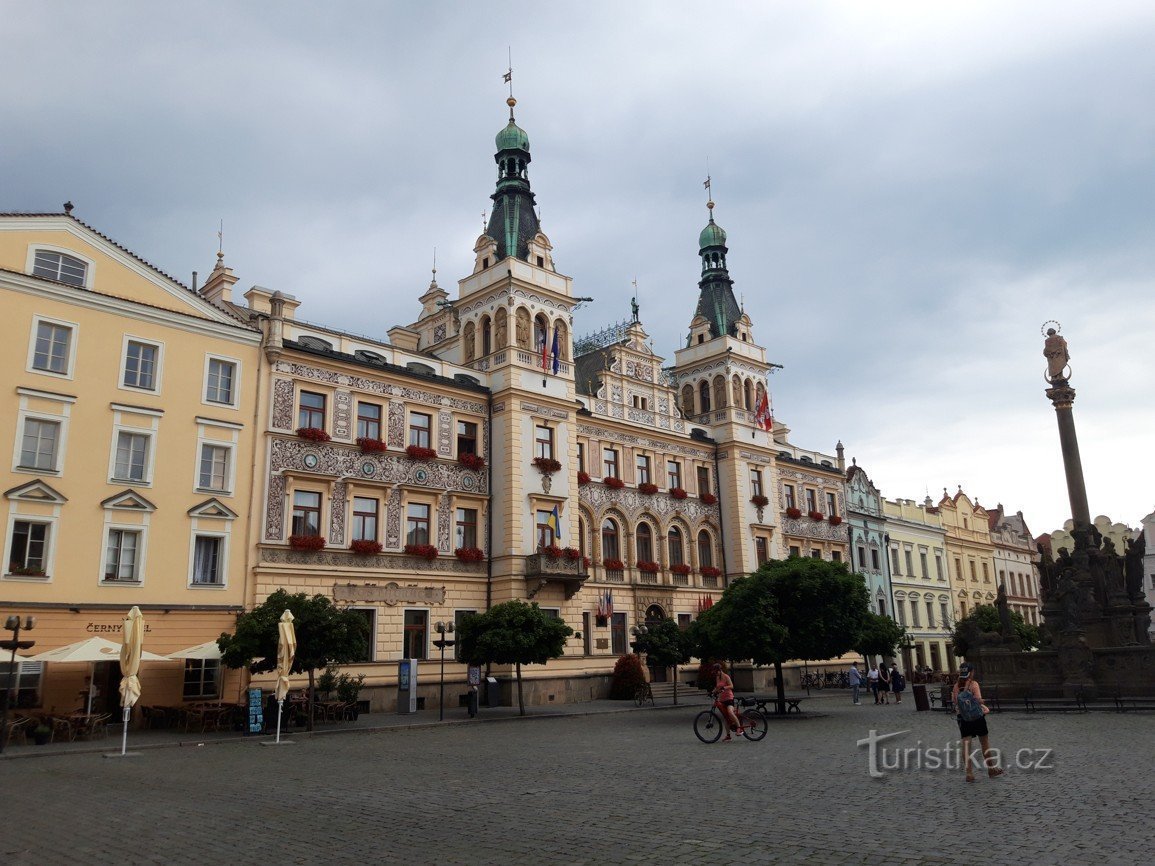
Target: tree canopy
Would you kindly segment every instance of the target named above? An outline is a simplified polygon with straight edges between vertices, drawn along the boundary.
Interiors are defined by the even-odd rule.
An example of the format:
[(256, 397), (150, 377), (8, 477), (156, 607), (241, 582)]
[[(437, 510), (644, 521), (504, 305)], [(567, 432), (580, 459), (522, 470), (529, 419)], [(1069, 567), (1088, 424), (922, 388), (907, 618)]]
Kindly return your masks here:
[(667, 667), (687, 663), (694, 653), (694, 641), (671, 617), (656, 623), (647, 624), (647, 632), (637, 637), (636, 648), (639, 653), (645, 653), (650, 663), (658, 667)]
[(868, 610), (862, 624), (862, 630), (853, 649), (865, 656), (892, 656), (897, 648), (907, 640), (906, 630), (890, 618)]
[[(984, 634), (999, 633), (1001, 628), (998, 610), (994, 605), (978, 605), (968, 615), (957, 622), (952, 637), (955, 654), (965, 657), (982, 644)], [(1040, 636), (1038, 628), (1034, 625), (1026, 622), (1021, 613), (1010, 610), (1011, 622), (1021, 650), (1029, 650), (1040, 646)]]

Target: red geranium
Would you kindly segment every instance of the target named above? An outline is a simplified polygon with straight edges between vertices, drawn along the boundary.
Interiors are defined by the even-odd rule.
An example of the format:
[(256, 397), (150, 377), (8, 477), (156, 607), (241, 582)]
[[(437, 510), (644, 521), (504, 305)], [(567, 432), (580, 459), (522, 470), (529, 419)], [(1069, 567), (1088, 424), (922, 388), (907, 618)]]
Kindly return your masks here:
[(356, 439), (356, 443), (362, 452), (368, 453), (381, 452), (386, 451), (386, 446), (384, 442), (379, 439), (368, 437), (360, 437)]
[(708, 505), (712, 505), (717, 503), (718, 499), (716, 495), (708, 492), (700, 494), (700, 498), (702, 502)]
[(763, 495), (756, 495), (750, 498), (750, 502), (760, 509), (768, 505), (769, 501), (767, 497)]
[(459, 464), (468, 469), (478, 471), (484, 468), (486, 464), (485, 459), (478, 454), (468, 453), (459, 454), (458, 460)]
[(824, 518), (824, 514), (816, 510), (808, 512), (808, 515), (812, 520), (817, 521), (822, 521)]
[(658, 485), (649, 482), (645, 482), (638, 485), (638, 492), (647, 495), (655, 495), (658, 491)]
[(578, 548), (570, 547), (566, 547), (563, 551), (565, 558), (571, 560), (577, 560), (583, 556)]
[(604, 568), (610, 571), (622, 571), (625, 567), (623, 561), (616, 559), (603, 559), (602, 563)]
[(834, 526), (840, 525), (843, 521), (842, 517), (838, 515), (830, 515), (829, 520), (830, 524)]
[(455, 556), (460, 560), (464, 562), (478, 562), (484, 560), (484, 553), (480, 548), (474, 547), (463, 547), (455, 549)]
[(406, 544), (403, 551), (408, 555), (417, 556), (429, 560), (435, 560), (438, 556), (438, 550), (434, 545)]
[(670, 572), (677, 574), (691, 574), (691, 566), (687, 564), (677, 564), (670, 567)]
[(688, 495), (686, 490), (680, 487), (675, 487), (670, 490), (671, 497), (678, 500), (682, 500), (686, 499)]
[(544, 474), (551, 474), (561, 470), (561, 463), (555, 459), (546, 457), (537, 457), (532, 460), (532, 465)]
[(579, 486), (583, 486), (589, 484), (591, 481), (591, 477), (588, 473), (583, 471), (578, 471), (578, 482)]
[(302, 551), (318, 551), (323, 550), (326, 545), (326, 539), (318, 535), (291, 535), (289, 538), (289, 543), (292, 549)]
[(701, 574), (706, 577), (717, 577), (721, 575), (721, 569), (713, 566), (702, 566), (700, 569)]
[(436, 450), (415, 445), (409, 445), (406, 449), (407, 456), (411, 459), (419, 461), (428, 461), (436, 458)]
[(604, 480), (604, 484), (611, 489), (622, 489), (625, 485), (622, 479), (612, 476), (607, 476)]
[(556, 559), (563, 557), (563, 551), (561, 547), (554, 544), (545, 546), (541, 546), (538, 548), (538, 552), (545, 555), (550, 558)]
[(637, 569), (641, 572), (646, 573), (655, 573), (659, 571), (659, 563), (654, 561), (638, 561), (636, 564)]
[(802, 513), (800, 509), (795, 507), (788, 507), (785, 512), (787, 517), (793, 519), (798, 519), (801, 517)]
[(350, 548), (355, 554), (362, 555), (373, 555), (381, 553), (382, 549), (381, 543), (373, 540), (355, 540), (350, 543)]
[(322, 429), (310, 427), (297, 428), (296, 433), (300, 438), (316, 442), (329, 442), (331, 439), (330, 435)]

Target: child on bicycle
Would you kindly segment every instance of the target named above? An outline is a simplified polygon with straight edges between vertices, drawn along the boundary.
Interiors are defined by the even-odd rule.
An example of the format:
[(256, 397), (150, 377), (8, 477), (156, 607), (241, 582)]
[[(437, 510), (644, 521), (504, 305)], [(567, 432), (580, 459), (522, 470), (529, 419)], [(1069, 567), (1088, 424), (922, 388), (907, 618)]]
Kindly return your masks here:
[(732, 679), (727, 674), (720, 663), (715, 663), (712, 668), (715, 679), (714, 690), (710, 693), (721, 706), (728, 723), (728, 729), (724, 741), (732, 740), (730, 732), (739, 730), (739, 724), (735, 709), (735, 699)]

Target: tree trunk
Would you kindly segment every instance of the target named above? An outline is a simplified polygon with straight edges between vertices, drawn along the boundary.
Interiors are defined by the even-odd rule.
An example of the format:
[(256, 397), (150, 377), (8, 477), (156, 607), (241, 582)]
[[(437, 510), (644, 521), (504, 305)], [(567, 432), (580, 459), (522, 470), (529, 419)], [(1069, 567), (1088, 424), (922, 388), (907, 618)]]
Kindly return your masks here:
[(777, 661), (774, 664), (777, 701), (777, 713), (781, 714), (785, 714), (786, 708), (784, 681), (781, 662)]
[(312, 732), (314, 729), (314, 711), (315, 689), (315, 671), (311, 667), (308, 672), (308, 693), (307, 710), (308, 714), (307, 723), (307, 731)]
[(519, 710), (519, 714), (523, 716), (525, 715), (525, 710), (523, 698), (522, 683), (522, 676), (521, 665), (520, 662), (516, 664), (516, 674), (518, 698)]
[(674, 706), (678, 704), (678, 666), (676, 663), (673, 667), (673, 678), (674, 682), (673, 697)]

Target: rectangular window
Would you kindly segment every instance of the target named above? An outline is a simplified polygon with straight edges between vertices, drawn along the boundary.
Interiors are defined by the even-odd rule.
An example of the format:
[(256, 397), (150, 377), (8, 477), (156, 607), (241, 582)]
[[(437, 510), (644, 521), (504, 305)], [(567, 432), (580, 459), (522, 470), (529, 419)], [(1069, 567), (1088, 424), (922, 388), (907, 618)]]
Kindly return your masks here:
[(539, 424), (535, 426), (535, 449), (534, 454), (535, 458), (554, 459), (554, 433), (553, 429), (545, 425)]
[(220, 661), (216, 659), (185, 659), (183, 696), (184, 700), (202, 699), (214, 699), (219, 696), (220, 672)]
[(858, 564), (860, 568), (866, 568), (866, 549), (861, 546), (857, 546), (857, 552)]
[(677, 623), (680, 630), (685, 630), (692, 624), (692, 615), (688, 613), (679, 613), (677, 616)]
[(643, 455), (637, 455), (636, 460), (636, 482), (638, 485), (651, 483), (651, 460), (649, 456)]
[(909, 577), (914, 575), (912, 552), (910, 549), (904, 549), (904, 560), (906, 569), (906, 573)]
[(113, 529), (109, 530), (104, 573), (104, 581), (124, 581), (133, 582), (139, 580), (138, 565), (138, 558), (140, 543), (140, 531)]
[(428, 615), (427, 611), (421, 610), (406, 609), (404, 613), (402, 659), (427, 659), (427, 643)]
[(984, 562), (982, 564), (983, 580), (984, 583), (990, 583), (990, 578), (988, 564)]
[(159, 352), (159, 346), (138, 341), (128, 340), (126, 348), (124, 370), (122, 384), (127, 387), (149, 390), (156, 390), (157, 384), (157, 368)]
[(788, 508), (795, 508), (797, 505), (794, 485), (790, 484), (783, 484), (784, 493), (785, 507)]
[(697, 477), (697, 485), (699, 495), (712, 493), (711, 479), (709, 467), (699, 466), (696, 471)]
[(424, 448), (431, 448), (432, 416), (427, 414), (412, 412), (410, 416), (408, 445)]
[(603, 475), (607, 478), (615, 478), (619, 477), (618, 470), (618, 452), (614, 449), (606, 447), (603, 451)]
[(586, 463), (585, 447), (584, 444), (579, 442), (577, 446), (578, 471), (583, 472), (587, 472)]
[(366, 635), (365, 650), (363, 655), (350, 659), (355, 663), (367, 663), (375, 660), (377, 610), (372, 608), (351, 608), (348, 612), (363, 617), (366, 623), (365, 637)]
[(428, 545), (430, 541), (430, 517), (431, 509), (430, 505), (423, 503), (409, 503), (407, 507), (406, 543), (412, 545)]
[(208, 365), (205, 400), (213, 403), (233, 405), (236, 399), (235, 391), (237, 368), (235, 363), (216, 358), (209, 358)]
[(890, 557), (892, 574), (901, 576), (899, 564), (898, 550), (895, 546), (890, 549)]
[(880, 555), (877, 549), (871, 548), (871, 557), (872, 569), (875, 571), (880, 571)]
[(293, 502), (293, 512), (291, 526), (291, 534), (295, 536), (320, 536), (322, 493), (310, 491), (294, 491)]
[(921, 628), (918, 604), (915, 600), (911, 600), (910, 604), (911, 614), (911, 624), (913, 628)]
[(763, 488), (763, 479), (761, 470), (757, 469), (751, 469), (751, 484), (752, 496), (756, 497), (764, 495)]
[(202, 444), (198, 485), (202, 489), (218, 491), (224, 491), (228, 489), (230, 448), (223, 446)]
[(458, 456), (465, 454), (478, 454), (478, 425), (473, 422), (457, 421), (457, 452)]
[(804, 490), (807, 512), (812, 512), (817, 510), (817, 492), (813, 489), (807, 488)]
[[(479, 613), (474, 609), (459, 609), (454, 612), (454, 620), (455, 632), (459, 633), (461, 628), (462, 622), (468, 617)], [(454, 647), (454, 659), (459, 662), (463, 660), (461, 656), (461, 645), (459, 640)], [(586, 632), (588, 632), (588, 623), (586, 623)], [(583, 615), (588, 617), (588, 614)]]
[(64, 375), (68, 375), (70, 366), (70, 348), (72, 333), (72, 328), (55, 323), (42, 321), (38, 323), (32, 367), (37, 370)]
[(478, 548), (478, 510), (471, 508), (456, 508), (456, 532), (455, 539), (457, 548)]
[(796, 545), (789, 545), (789, 556), (794, 557), (800, 557), (800, 547)]
[[(899, 625), (906, 626), (905, 606), (906, 608), (905, 601), (901, 600), (895, 600), (895, 608), (898, 618)], [(880, 604), (882, 603), (880, 599)]]
[(591, 613), (587, 611), (582, 613), (582, 626), (583, 654), (587, 656), (592, 655), (593, 651), (592, 620)]
[(377, 541), (378, 533), (379, 500), (371, 497), (362, 497), (354, 496), (353, 501), (353, 512), (352, 541)]
[(611, 618), (611, 650), (614, 655), (624, 655), (627, 651), (626, 613), (614, 612)]
[(939, 581), (945, 580), (943, 570), (941, 553), (935, 553), (936, 576)]
[[(768, 546), (767, 539), (763, 536), (755, 536), (755, 545), (756, 561), (759, 566), (768, 561), (769, 557), (768, 552)], [(792, 548), (792, 551), (796, 551), (796, 548)]]
[(934, 613), (934, 606), (932, 601), (926, 601), (925, 604), (927, 623), (928, 628), (935, 628)]
[(831, 554), (831, 560), (835, 562), (840, 562), (842, 558), (841, 556), (841, 552), (837, 550), (833, 550)]
[(359, 401), (357, 405), (357, 423), (356, 438), (366, 438), (381, 441), (382, 406), (380, 404)]
[(42, 277), (78, 287), (84, 287), (87, 267), (83, 261), (72, 256), (49, 250), (39, 250), (35, 251), (33, 266), (33, 274)]
[(148, 461), (148, 450), (150, 437), (145, 434), (138, 434), (121, 431), (118, 435), (114, 471), (114, 477), (119, 480), (142, 482), (146, 480), (146, 476)]
[(958, 580), (962, 581), (964, 578), (961, 561), (961, 559), (956, 557), (954, 560), (955, 565), (956, 577)]
[(977, 582), (975, 563), (972, 559), (968, 563), (970, 573), (970, 577), (972, 582)]
[(553, 529), (549, 523), (552, 512), (543, 510), (536, 510), (536, 527), (537, 543), (539, 548), (548, 547), (554, 544), (555, 537)]
[(60, 423), (31, 418), (25, 418), (19, 467), (53, 471), (57, 469), (57, 452), (60, 430)]
[(821, 550), (813, 547), (810, 551), (810, 557), (816, 559), (821, 559)]
[(929, 579), (928, 558), (927, 552), (924, 550), (920, 550), (920, 561), (921, 575), (923, 579)]
[(15, 662), (15, 678), (12, 677), (13, 665), (6, 659), (0, 662), (0, 701), (4, 700), (9, 687), (10, 678), (15, 688), (15, 692), (7, 698), (9, 705), (14, 708), (27, 708), (40, 706), (42, 702), (40, 696), (43, 666), (43, 662)]
[(838, 514), (837, 507), (837, 498), (835, 494), (830, 492), (825, 493), (827, 516), (835, 516)]
[(223, 585), (222, 568), (222, 547), (223, 539), (218, 536), (210, 536), (198, 535), (195, 539), (192, 584), (197, 585)]
[(945, 628), (949, 627), (949, 620), (947, 603), (940, 603), (940, 613), (942, 626)]
[(13, 525), (8, 566), (7, 570), (9, 574), (29, 576), (45, 576), (47, 559), (49, 528), (48, 524), (20, 520), (16, 520)]
[(325, 430), (326, 396), (319, 393), (303, 391), (299, 394), (298, 428), (309, 428)]
[(682, 480), (681, 463), (677, 461), (667, 461), (667, 483), (669, 489), (682, 488)]

